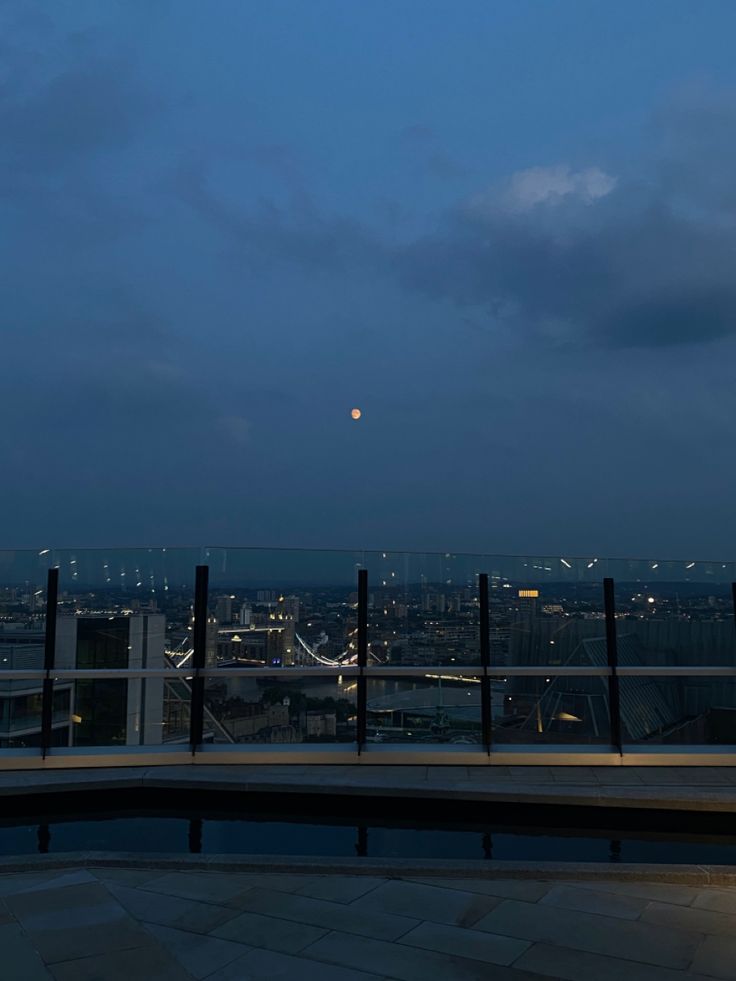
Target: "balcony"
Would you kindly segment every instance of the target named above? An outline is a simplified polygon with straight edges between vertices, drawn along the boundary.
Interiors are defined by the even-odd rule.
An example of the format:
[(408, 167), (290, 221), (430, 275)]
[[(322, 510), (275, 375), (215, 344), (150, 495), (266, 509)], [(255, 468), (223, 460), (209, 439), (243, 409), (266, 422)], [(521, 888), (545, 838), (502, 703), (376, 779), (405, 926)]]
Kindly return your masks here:
[(498, 765), (731, 765), (736, 762), (736, 567), (726, 562), (259, 549), (83, 549), (0, 552), (0, 769), (220, 764), (224, 763), (494, 766)]

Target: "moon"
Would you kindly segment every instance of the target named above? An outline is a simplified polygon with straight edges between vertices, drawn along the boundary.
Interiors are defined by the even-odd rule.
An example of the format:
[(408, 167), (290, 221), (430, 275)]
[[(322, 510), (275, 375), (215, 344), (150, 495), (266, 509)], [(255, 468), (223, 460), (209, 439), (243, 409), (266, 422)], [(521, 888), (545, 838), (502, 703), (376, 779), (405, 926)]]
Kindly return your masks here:
[(359, 420), (362, 414), (360, 408), (353, 408), (350, 413), (353, 420)]

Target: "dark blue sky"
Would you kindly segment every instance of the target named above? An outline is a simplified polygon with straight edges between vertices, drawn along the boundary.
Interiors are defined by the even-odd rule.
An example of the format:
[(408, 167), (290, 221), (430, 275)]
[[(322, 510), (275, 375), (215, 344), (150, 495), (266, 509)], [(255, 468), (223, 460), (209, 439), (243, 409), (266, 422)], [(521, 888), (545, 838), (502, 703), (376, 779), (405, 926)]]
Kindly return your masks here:
[(736, 286), (736, 7), (731, 0), (559, 0), (267, 0), (54, 0), (0, 0), (1, 387), (0, 498), (4, 546), (199, 543), (436, 549), (503, 552), (730, 557), (735, 552)]

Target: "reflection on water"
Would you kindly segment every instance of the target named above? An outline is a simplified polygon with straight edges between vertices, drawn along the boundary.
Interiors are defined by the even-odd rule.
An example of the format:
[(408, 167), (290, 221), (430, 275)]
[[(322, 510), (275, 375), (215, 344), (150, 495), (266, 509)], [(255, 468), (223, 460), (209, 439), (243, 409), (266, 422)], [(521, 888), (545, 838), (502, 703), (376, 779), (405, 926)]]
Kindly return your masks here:
[(385, 857), (425, 859), (450, 858), (477, 860), (629, 862), (714, 864), (736, 864), (736, 836), (650, 835), (629, 832), (547, 832), (542, 829), (525, 828), (517, 832), (508, 828), (396, 827), (367, 824), (291, 823), (286, 820), (233, 819), (144, 815), (118, 818), (70, 819), (39, 823), (17, 823), (0, 827), (0, 854), (61, 853), (72, 851), (98, 851), (252, 855), (277, 855)]

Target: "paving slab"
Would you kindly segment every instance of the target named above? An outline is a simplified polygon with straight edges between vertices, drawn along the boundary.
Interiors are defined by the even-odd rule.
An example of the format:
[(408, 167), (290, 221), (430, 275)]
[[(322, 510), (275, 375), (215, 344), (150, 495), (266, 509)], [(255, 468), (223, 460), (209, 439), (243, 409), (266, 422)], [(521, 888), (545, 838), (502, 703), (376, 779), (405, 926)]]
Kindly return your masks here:
[(212, 936), (259, 948), (263, 948), (282, 953), (297, 953), (327, 933), (328, 927), (320, 927), (254, 912), (247, 912), (239, 914), (224, 924), (211, 931)]
[(56, 872), (37, 872), (0, 875), (0, 896), (7, 896), (39, 890), (45, 891), (55, 888), (86, 883), (95, 882), (95, 878), (89, 871), (82, 869), (67, 870)]
[(672, 904), (687, 906), (691, 905), (699, 894), (697, 888), (670, 882), (665, 883), (641, 881), (612, 881), (604, 879), (594, 879), (587, 881), (579, 881), (571, 883), (574, 888), (599, 892), (607, 892), (654, 901), (662, 901)]
[(160, 871), (154, 870), (115, 868), (92, 868), (88, 871), (97, 879), (106, 883), (113, 883), (132, 887), (136, 887), (160, 877)]
[(736, 978), (736, 937), (720, 936), (708, 936), (698, 950), (693, 962), (692, 970), (708, 976), (731, 980)]
[(361, 969), (351, 969), (343, 967), (336, 967), (326, 963), (317, 963), (288, 955), (266, 950), (254, 950), (208, 976), (206, 981), (385, 981), (380, 975), (369, 973)]
[(341, 930), (346, 933), (393, 941), (419, 924), (419, 917), (412, 918), (385, 912), (373, 906), (361, 907), (356, 904), (344, 905), (293, 894), (279, 893), (265, 889), (254, 889), (243, 897), (241, 905), (250, 911), (327, 929)]
[[(240, 882), (244, 885), (244, 890), (255, 888), (267, 888), (280, 892), (302, 892), (307, 888), (318, 884), (326, 877), (322, 874), (318, 875), (310, 874), (294, 874), (271, 872), (269, 873), (243, 873), (239, 875)], [(327, 870), (324, 862), (320, 863), (320, 872), (323, 873)], [(233, 902), (238, 902), (236, 898)]]
[(171, 953), (153, 942), (151, 937), (151, 944), (143, 948), (125, 950), (79, 958), (53, 965), (50, 969), (55, 981), (140, 981), (191, 981), (194, 977), (181, 966)]
[(382, 884), (362, 898), (352, 903), (351, 909), (371, 910), (456, 926), (468, 926), (474, 924), (498, 904), (501, 900), (497, 897), (454, 889), (448, 889), (438, 885), (392, 880)]
[(160, 894), (148, 892), (143, 889), (120, 885), (116, 883), (107, 883), (108, 890), (128, 913), (137, 921), (180, 929), (195, 933), (206, 934), (237, 916), (237, 909), (210, 903), (203, 903), (174, 896), (163, 898)]
[(505, 900), (475, 925), (475, 929), (486, 930), (495, 934), (548, 943), (559, 943), (562, 938), (565, 945), (575, 949), (612, 956), (643, 963), (683, 970), (688, 968), (703, 937), (702, 933), (685, 930), (673, 931), (670, 927), (648, 923), (633, 922), (595, 914), (567, 910), (543, 904), (532, 904), (511, 900)]
[(674, 930), (687, 930), (706, 934), (736, 936), (736, 916), (701, 908), (687, 907), (658, 902), (650, 902), (643, 912), (641, 918), (642, 922), (665, 925)]
[(736, 915), (736, 890), (728, 891), (713, 888), (707, 889), (699, 890), (691, 905), (695, 908), (710, 910), (733, 915)]
[[(508, 981), (526, 981), (540, 976), (499, 966), (489, 967), (488, 963), (448, 954), (420, 949), (337, 932), (332, 932), (302, 952), (304, 956), (318, 961), (340, 965), (342, 969), (369, 966), (378, 973), (402, 981)], [(321, 973), (315, 971), (313, 977), (321, 977)]]
[(241, 944), (148, 923), (145, 928), (163, 948), (173, 955), (180, 965), (199, 981), (242, 956), (248, 950)]
[(697, 976), (691, 973), (650, 965), (636, 964), (619, 958), (575, 950), (568, 947), (548, 944), (535, 944), (515, 962), (515, 966), (543, 975), (568, 981), (694, 981)]
[(0, 955), (2, 962), (2, 977), (14, 981), (51, 981), (52, 976), (45, 966), (39, 954), (18, 923), (12, 921), (0, 923)]
[(238, 876), (214, 872), (172, 872), (146, 882), (144, 887), (147, 891), (196, 900), (202, 902), (210, 902), (223, 904), (234, 899), (249, 889), (250, 885)]
[(326, 876), (312, 880), (294, 890), (297, 894), (335, 902), (349, 903), (371, 892), (388, 880), (371, 876), (347, 876)]
[(432, 922), (421, 924), (399, 939), (398, 944), (477, 960), (496, 965), (510, 965), (530, 946), (530, 942)]
[(5, 901), (8, 909), (19, 922), (47, 964), (148, 945), (152, 943), (151, 938), (125, 911), (101, 883), (94, 882), (43, 891), (39, 890), (7, 896)]
[(540, 902), (573, 911), (580, 911), (631, 920), (638, 920), (648, 903), (648, 899), (594, 889), (579, 889), (574, 886), (559, 884), (549, 889)]
[(535, 902), (542, 898), (551, 887), (551, 883), (524, 879), (479, 878), (450, 878), (439, 876), (431, 877), (412, 877), (412, 881), (419, 882), (423, 884), (502, 898), (525, 900), (531, 902)]

